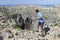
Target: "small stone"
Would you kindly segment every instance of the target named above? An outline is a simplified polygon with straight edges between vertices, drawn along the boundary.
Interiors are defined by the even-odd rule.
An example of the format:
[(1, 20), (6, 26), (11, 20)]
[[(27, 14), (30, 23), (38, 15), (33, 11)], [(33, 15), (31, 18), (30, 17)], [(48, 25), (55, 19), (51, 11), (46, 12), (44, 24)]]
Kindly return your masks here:
[(14, 34), (17, 36), (18, 36), (18, 33)]
[(40, 40), (39, 38), (38, 40)]

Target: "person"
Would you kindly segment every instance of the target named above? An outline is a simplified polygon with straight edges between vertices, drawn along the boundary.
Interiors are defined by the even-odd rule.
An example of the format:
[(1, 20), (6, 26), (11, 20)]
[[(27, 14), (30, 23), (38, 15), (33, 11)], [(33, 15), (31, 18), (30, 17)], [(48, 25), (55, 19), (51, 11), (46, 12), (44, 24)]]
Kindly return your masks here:
[(38, 11), (40, 10), (36, 9), (35, 11), (37, 14), (38, 23), (37, 32), (39, 32), (39, 28), (41, 28), (41, 33), (43, 30), (43, 26), (44, 22), (42, 13)]

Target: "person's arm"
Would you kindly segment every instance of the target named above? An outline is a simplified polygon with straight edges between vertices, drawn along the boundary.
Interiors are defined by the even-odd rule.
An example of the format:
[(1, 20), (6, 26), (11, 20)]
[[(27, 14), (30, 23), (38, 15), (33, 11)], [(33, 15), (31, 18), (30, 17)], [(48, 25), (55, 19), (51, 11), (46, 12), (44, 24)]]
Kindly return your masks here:
[(43, 14), (41, 12), (40, 17), (41, 18), (43, 18)]
[(37, 17), (38, 19), (43, 18), (42, 14), (41, 13), (37, 15), (39, 16)]
[(42, 18), (43, 18), (43, 14), (42, 16), (39, 17)]

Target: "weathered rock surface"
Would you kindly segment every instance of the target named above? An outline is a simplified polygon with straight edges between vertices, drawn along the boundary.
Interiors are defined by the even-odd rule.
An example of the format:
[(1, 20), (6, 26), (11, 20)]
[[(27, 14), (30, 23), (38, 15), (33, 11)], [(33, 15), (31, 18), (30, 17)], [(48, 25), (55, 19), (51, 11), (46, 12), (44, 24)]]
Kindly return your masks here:
[[(4, 39), (4, 40), (60, 40), (60, 38), (57, 37), (58, 34), (60, 34), (60, 27), (59, 26), (60, 26), (60, 16), (59, 15), (60, 15), (60, 11), (59, 10), (60, 10), (60, 7), (54, 7), (52, 6), (52, 7), (42, 7), (42, 6), (39, 6), (37, 7), (37, 6), (14, 6), (14, 7), (12, 7), (10, 6), (10, 7), (0, 7), (0, 34), (2, 35), (0, 37), (1, 39), (0, 40), (3, 40)], [(45, 21), (46, 25), (44, 25), (45, 27), (48, 26), (51, 29), (47, 32), (47, 35), (45, 37), (42, 37), (40, 36), (41, 35), (41, 32), (35, 32), (37, 30), (37, 25), (38, 25), (37, 19), (36, 18), (37, 17), (35, 12), (35, 9), (39, 9), (42, 13), (45, 16), (43, 17)], [(18, 21), (19, 16), (21, 16), (22, 15), (22, 18), (25, 20), (28, 16), (32, 18), (32, 28), (34, 30), (28, 31), (28, 30), (20, 30), (20, 29), (14, 29), (13, 25), (16, 25), (17, 24), (21, 26), (21, 22)], [(24, 23), (26, 23), (25, 21)], [(9, 30), (8, 32), (7, 30)], [(27, 24), (24, 24), (27, 25)], [(16, 14), (14, 15), (14, 14)], [(22, 14), (20, 15), (20, 14)], [(14, 16), (12, 17), (12, 16)], [(23, 22), (23, 20), (22, 21)], [(17, 22), (18, 21), (18, 22)], [(30, 23), (29, 23), (30, 24)], [(28, 27), (28, 26), (27, 26)], [(10, 32), (9, 31), (10, 31)]]

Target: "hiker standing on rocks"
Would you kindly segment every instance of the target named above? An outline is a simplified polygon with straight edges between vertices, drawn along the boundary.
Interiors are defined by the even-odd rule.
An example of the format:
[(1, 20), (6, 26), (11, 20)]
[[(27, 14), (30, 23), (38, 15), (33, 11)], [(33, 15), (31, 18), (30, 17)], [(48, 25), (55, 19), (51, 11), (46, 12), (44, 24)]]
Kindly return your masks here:
[(40, 10), (36, 9), (35, 11), (37, 14), (38, 24), (37, 29), (38, 27), (37, 32), (39, 32), (39, 28), (40, 28), (42, 33), (43, 29), (43, 26), (44, 22), (42, 13), (38, 11)]

